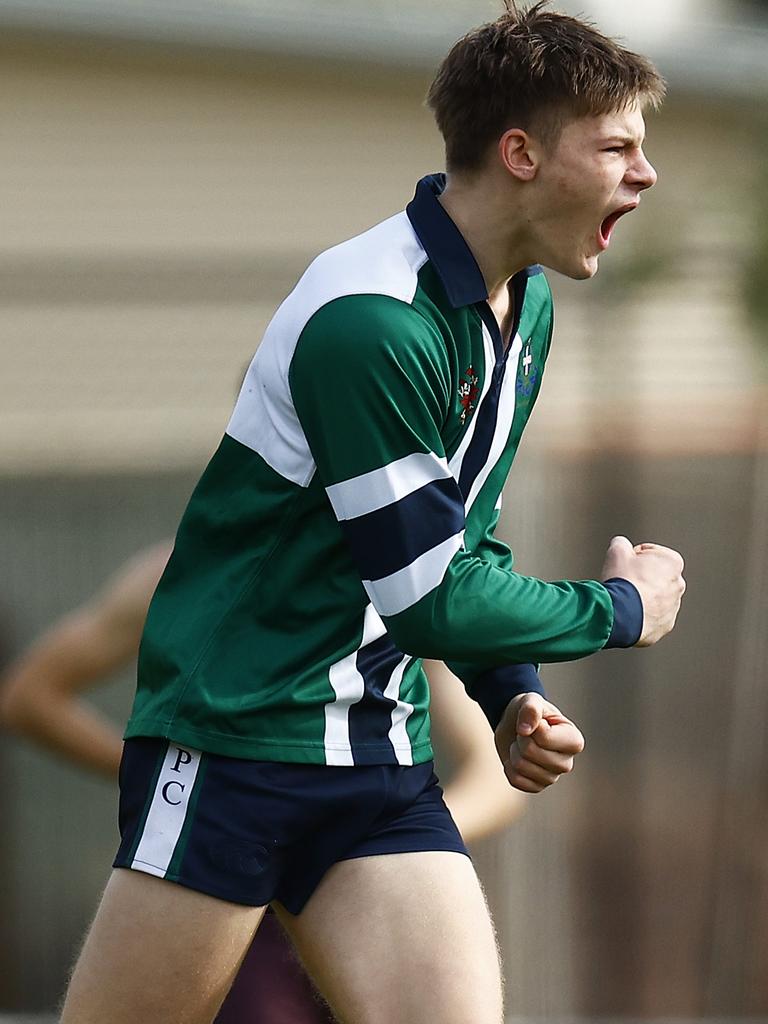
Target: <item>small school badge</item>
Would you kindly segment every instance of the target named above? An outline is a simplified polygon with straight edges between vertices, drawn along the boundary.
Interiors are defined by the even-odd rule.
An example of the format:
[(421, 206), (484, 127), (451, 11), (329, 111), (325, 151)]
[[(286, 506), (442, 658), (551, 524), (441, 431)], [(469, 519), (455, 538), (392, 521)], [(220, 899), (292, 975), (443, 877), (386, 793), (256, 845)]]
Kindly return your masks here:
[(518, 396), (522, 398), (530, 398), (538, 379), (538, 370), (532, 365), (533, 361), (533, 357), (531, 351), (531, 344), (529, 340), (523, 350), (523, 357), (521, 361), (523, 373), (517, 377), (516, 390)]
[(463, 425), (475, 408), (479, 390), (478, 384), (480, 379), (475, 373), (473, 366), (469, 366), (464, 373), (458, 389), (459, 403), (461, 407), (460, 421)]

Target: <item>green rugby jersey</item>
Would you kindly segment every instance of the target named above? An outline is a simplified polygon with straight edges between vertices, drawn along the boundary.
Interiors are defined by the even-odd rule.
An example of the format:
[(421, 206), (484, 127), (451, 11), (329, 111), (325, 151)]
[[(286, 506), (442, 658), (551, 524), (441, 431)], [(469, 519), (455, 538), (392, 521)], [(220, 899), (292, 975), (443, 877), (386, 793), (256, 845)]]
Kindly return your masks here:
[(533, 663), (574, 659), (638, 639), (636, 596), (594, 581), (548, 583), (513, 572), (511, 551), (494, 536), (503, 486), (540, 386), (552, 334), (552, 298), (545, 276), (535, 267), (514, 276), (515, 320), (511, 342), (505, 350), (481, 273), (462, 236), (438, 201), (444, 178), (423, 178), (407, 210), (317, 257), (276, 313), (248, 371), (225, 435), (189, 501), (171, 558), (150, 606), (140, 652), (137, 696), (126, 736), (163, 736), (210, 752), (254, 759), (339, 765), (422, 762), (431, 758), (427, 684), (420, 658), (444, 659), (456, 670), (494, 723), (514, 694), (541, 689)]

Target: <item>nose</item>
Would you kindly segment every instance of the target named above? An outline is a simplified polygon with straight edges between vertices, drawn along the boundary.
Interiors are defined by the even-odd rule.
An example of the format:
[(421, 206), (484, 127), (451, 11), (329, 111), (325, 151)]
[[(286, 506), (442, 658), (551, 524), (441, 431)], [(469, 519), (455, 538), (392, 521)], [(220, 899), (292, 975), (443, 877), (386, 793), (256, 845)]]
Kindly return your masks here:
[(652, 187), (656, 182), (658, 178), (656, 170), (646, 157), (642, 150), (639, 149), (637, 158), (629, 167), (627, 173), (627, 181), (640, 190), (645, 190)]

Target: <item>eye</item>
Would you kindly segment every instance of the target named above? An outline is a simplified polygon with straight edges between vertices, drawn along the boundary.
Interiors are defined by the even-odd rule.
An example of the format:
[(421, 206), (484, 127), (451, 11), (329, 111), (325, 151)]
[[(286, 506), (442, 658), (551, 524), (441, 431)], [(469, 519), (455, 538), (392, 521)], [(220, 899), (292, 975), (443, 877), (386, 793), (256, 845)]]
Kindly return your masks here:
[(626, 147), (623, 145), (616, 145), (618, 146), (613, 146), (605, 148), (604, 151), (606, 152), (623, 153)]

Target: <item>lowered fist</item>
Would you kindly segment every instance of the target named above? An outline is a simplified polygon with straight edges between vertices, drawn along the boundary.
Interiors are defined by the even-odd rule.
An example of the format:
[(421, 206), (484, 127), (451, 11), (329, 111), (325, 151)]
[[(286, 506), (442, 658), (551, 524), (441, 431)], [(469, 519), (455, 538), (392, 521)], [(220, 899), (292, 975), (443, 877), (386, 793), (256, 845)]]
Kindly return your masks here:
[(575, 756), (584, 749), (584, 739), (579, 729), (552, 704), (537, 693), (527, 693), (515, 697), (507, 707), (495, 732), (496, 747), (510, 785), (526, 793), (538, 793), (556, 782), (562, 775), (572, 772)]

